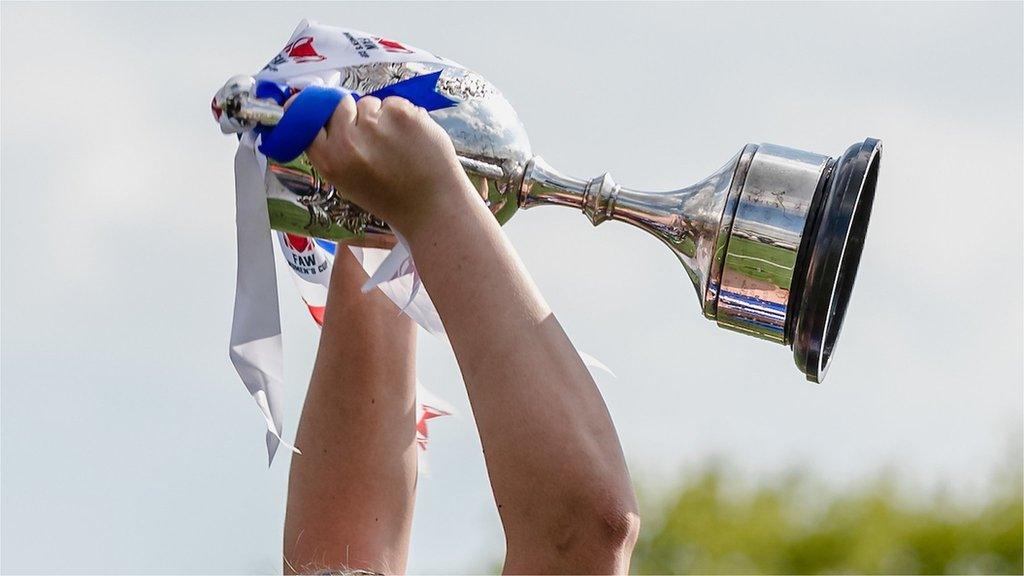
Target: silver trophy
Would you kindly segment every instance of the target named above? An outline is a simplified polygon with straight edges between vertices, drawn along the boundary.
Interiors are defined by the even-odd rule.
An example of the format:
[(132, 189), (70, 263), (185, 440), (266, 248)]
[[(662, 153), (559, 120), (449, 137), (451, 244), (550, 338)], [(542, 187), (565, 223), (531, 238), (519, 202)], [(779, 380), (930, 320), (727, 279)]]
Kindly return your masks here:
[[(533, 153), (526, 133), (512, 106), (486, 79), (468, 70), (431, 63), (370, 63), (341, 69), (341, 87), (363, 94), (419, 75), (441, 71), (435, 90), (459, 104), (430, 114), (449, 133), (463, 167), (500, 223), (506, 222), (518, 209), (553, 204), (581, 210), (595, 226), (607, 220), (618, 220), (639, 227), (659, 239), (676, 255), (693, 283), (704, 315), (719, 326), (792, 347), (796, 364), (811, 382), (823, 381), (838, 338), (856, 276), (875, 191), (881, 150), (880, 141), (870, 138), (851, 146), (837, 158), (769, 144), (747, 145), (714, 174), (693, 185), (669, 192), (638, 191), (620, 186), (607, 173), (588, 180), (562, 175)], [(304, 155), (286, 165), (269, 161), (268, 170), (280, 185), (269, 187), (268, 203), (272, 228), (297, 234), (337, 240), (391, 233), (386, 223), (346, 200), (344, 193), (319, 176)], [(275, 101), (254, 98), (254, 78), (241, 76), (230, 79), (214, 98), (215, 115), (225, 114), (243, 128), (275, 125), (284, 112)]]

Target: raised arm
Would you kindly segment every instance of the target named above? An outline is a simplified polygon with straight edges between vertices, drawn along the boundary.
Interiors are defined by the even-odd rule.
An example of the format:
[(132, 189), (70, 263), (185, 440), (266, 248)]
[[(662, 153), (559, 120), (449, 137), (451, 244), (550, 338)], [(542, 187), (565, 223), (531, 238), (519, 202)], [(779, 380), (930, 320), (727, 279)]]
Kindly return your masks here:
[(505, 530), (507, 549), (505, 571), (514, 573), (625, 572), (638, 529), (636, 504), (619, 442), (598, 389), (491, 214), (480, 201), (458, 163), (449, 139), (425, 112), (400, 99), (378, 100), (366, 97), (356, 104), (346, 97), (308, 153), (315, 166), (357, 203), (383, 217), (408, 240), (419, 270), (446, 327), (462, 371), (480, 433), (492, 487)]
[(317, 358), (295, 441), (304, 453), (292, 457), (284, 535), (284, 569), (286, 573), (319, 573), (324, 571), (363, 570), (380, 573), (399, 573), (405, 569), (416, 484), (415, 411), (415, 326), (378, 290), (363, 295), (359, 290), (367, 275), (347, 249), (339, 249), (335, 262)]
[(600, 393), (583, 363), (512, 249), (492, 215), (473, 195), (467, 184), (450, 196), (449, 214), (439, 214), (405, 229), (418, 268), (448, 331), (464, 378), (484, 449), (489, 475), (507, 537), (506, 571), (512, 573), (625, 572), (638, 527), (635, 503), (618, 438)]

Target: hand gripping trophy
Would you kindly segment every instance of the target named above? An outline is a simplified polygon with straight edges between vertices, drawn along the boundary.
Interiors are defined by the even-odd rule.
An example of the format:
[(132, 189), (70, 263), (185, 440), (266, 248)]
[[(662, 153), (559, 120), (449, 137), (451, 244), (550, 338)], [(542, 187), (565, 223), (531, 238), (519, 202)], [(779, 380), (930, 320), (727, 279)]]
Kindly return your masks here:
[[(563, 206), (581, 211), (595, 225), (614, 219), (641, 228), (665, 244), (679, 260), (693, 284), (703, 314), (723, 327), (791, 347), (797, 367), (813, 382), (822, 382), (832, 358), (858, 269), (878, 176), (882, 143), (872, 138), (853, 144), (838, 158), (769, 144), (748, 144), (708, 178), (671, 192), (646, 192), (620, 186), (608, 173), (587, 180), (557, 172), (532, 151), (525, 130), (508, 101), (483, 77), (453, 62), (403, 44), (356, 31), (312, 25), (299, 30), (282, 52), (256, 77), (234, 76), (216, 95), (211, 107), (224, 132), (258, 132), (262, 137), (268, 172), (280, 185), (268, 189), (267, 204), (272, 228), (299, 235), (334, 240), (392, 234), (386, 223), (346, 200), (345, 194), (321, 178), (301, 153), (328, 117), (338, 98), (322, 98), (328, 92), (379, 96), (400, 95), (427, 109), (452, 139), (462, 165), (499, 222), (504, 223), (519, 210), (541, 205)], [(312, 86), (305, 107), (306, 142), (289, 126), (290, 141), (267, 146), (285, 115), (281, 103), (300, 88)]]

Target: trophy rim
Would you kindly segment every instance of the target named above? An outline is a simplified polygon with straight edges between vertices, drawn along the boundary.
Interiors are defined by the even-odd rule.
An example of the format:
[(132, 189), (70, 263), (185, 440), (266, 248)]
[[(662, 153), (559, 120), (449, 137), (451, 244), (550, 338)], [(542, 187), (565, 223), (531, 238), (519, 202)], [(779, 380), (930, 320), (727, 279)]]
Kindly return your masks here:
[(848, 307), (859, 266), (876, 190), (882, 145), (878, 139), (868, 138), (851, 146), (837, 162), (823, 187), (819, 211), (813, 219), (816, 225), (809, 239), (809, 250), (803, 263), (806, 267), (806, 280), (797, 302), (798, 307), (793, 337), (794, 359), (809, 381), (819, 383), (823, 381), (832, 360)]

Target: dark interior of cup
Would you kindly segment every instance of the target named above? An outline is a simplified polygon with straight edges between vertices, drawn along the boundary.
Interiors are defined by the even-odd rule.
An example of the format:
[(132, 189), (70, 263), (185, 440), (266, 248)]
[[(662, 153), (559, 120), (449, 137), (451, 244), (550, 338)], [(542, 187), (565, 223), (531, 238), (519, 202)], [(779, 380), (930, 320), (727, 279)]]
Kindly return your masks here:
[(793, 276), (802, 280), (793, 292), (789, 306), (794, 320), (790, 337), (796, 363), (810, 381), (821, 382), (827, 372), (845, 317), (860, 261), (874, 197), (881, 154), (881, 142), (871, 138), (850, 147), (825, 177), (814, 200), (811, 218), (804, 233)]

